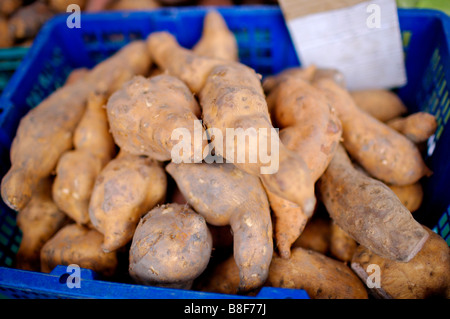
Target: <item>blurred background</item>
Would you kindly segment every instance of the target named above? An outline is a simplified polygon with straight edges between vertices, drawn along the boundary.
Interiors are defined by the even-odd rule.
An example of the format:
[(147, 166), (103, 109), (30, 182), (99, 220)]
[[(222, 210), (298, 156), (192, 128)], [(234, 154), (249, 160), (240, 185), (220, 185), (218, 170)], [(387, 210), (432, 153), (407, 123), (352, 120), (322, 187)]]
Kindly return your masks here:
[[(115, 11), (120, 10), (146, 10), (170, 6), (229, 6), (252, 5), (276, 5), (278, 0), (0, 0), (0, 48), (8, 48), (20, 46), (29, 47), (37, 34), (44, 23), (58, 13), (65, 13), (69, 4), (75, 4), (79, 6), (83, 12)], [(405, 8), (431, 8), (441, 10), (450, 15), (450, 0), (397, 0), (397, 6)]]

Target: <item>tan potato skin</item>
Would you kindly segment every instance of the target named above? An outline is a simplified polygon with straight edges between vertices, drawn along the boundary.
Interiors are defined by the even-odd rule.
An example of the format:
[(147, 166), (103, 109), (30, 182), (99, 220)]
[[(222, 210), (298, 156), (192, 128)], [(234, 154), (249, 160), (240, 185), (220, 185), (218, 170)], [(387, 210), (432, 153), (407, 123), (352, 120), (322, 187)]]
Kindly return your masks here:
[(53, 198), (58, 207), (76, 222), (80, 224), (87, 224), (89, 221), (89, 204), (96, 177), (104, 166), (113, 158), (115, 151), (115, 143), (110, 133), (106, 113), (104, 106), (106, 102), (104, 93), (89, 95), (87, 108), (81, 120), (74, 133), (74, 143), (75, 149), (67, 152), (63, 154), (58, 162), (56, 169), (56, 177), (53, 186)]
[(428, 237), (426, 230), (417, 222), (391, 189), (381, 182), (369, 177), (354, 168), (343, 146), (340, 145), (328, 168), (320, 179), (318, 188), (323, 202), (330, 216), (343, 230), (360, 244), (365, 246), (379, 255), (394, 260), (406, 262), (412, 259), (422, 248)]
[(404, 136), (357, 107), (350, 95), (346, 90), (341, 88), (331, 80), (327, 79), (322, 79), (315, 82), (316, 87), (322, 90), (329, 99), (332, 105), (335, 109), (342, 124), (343, 130), (343, 143), (346, 149), (353, 158), (372, 176), (389, 184), (398, 185), (406, 185), (414, 183), (424, 176), (429, 175), (430, 171), (426, 166), (420, 152), (414, 143), (413, 143)]
[(266, 191), (273, 214), (274, 233), (276, 244), (279, 254), (283, 258), (290, 258), (290, 250), (292, 245), (302, 234), (307, 224), (309, 218), (298, 205), (274, 194), (266, 189)]
[(171, 163), (166, 166), (166, 170), (175, 180), (181, 192), (191, 206), (200, 214), (205, 217), (206, 221), (210, 224), (218, 226), (230, 225), (233, 233), (234, 243), (233, 254), (240, 271), (240, 291), (248, 291), (260, 287), (266, 279), (269, 266), (273, 251), (272, 232), (272, 227), (269, 204), (261, 182), (258, 178), (240, 170), (232, 164), (205, 163), (201, 164), (175, 164)]
[(356, 105), (362, 110), (363, 110), (375, 118), (382, 122), (386, 122), (407, 112), (407, 108), (396, 94), (388, 90), (380, 89), (370, 89), (366, 90), (351, 91), (350, 94)]
[(387, 125), (404, 135), (410, 140), (414, 143), (418, 144), (424, 142), (434, 134), (437, 128), (437, 122), (435, 116), (431, 114), (424, 112), (418, 112), (408, 116), (395, 118), (387, 122)]
[(41, 181), (27, 206), (17, 214), (17, 225), (22, 233), (22, 237), (19, 249), (16, 255), (15, 267), (26, 270), (40, 271), (40, 251), (44, 244), (61, 228), (68, 222), (67, 216), (57, 208), (51, 197), (52, 179), (46, 178)]
[(54, 13), (44, 2), (38, 1), (35, 2), (20, 8), (12, 14), (8, 21), (9, 27), (12, 33), (15, 40), (18, 41), (35, 37), (44, 23), (54, 16)]
[(294, 78), (298, 79), (302, 79), (309, 82), (312, 81), (317, 71), (317, 67), (314, 65), (306, 67), (294, 67), (286, 69), (275, 75), (267, 76), (263, 81), (263, 88), (269, 97), (272, 93), (279, 94), (274, 91), (280, 86), (283, 85), (285, 81)]
[(70, 72), (65, 82), (65, 85), (71, 84), (76, 82), (85, 78), (89, 72), (89, 69), (87, 68), (82, 67), (80, 68), (74, 69), (74, 70)]
[(23, 0), (3, 0), (1, 1), (0, 2), (0, 15), (7, 17), (9, 16), (19, 8), (22, 6), (23, 2)]
[(276, 107), (274, 111), (277, 124), (281, 126), (280, 137), (283, 144), (289, 149), (295, 152), (303, 157), (311, 173), (312, 180), (316, 182), (326, 169), (334, 154), (342, 136), (342, 125), (334, 109), (322, 92), (302, 79), (290, 79), (285, 82), (279, 87)]
[(232, 255), (217, 265), (198, 282), (195, 286), (196, 290), (210, 292), (215, 293), (230, 294), (235, 295), (240, 293), (239, 286), (240, 282), (239, 269)]
[[(304, 159), (310, 171), (311, 177), (314, 183), (316, 182), (326, 169), (334, 154), (341, 138), (342, 128), (340, 121), (325, 96), (317, 89), (300, 77), (287, 77), (277, 88), (274, 99), (273, 117), (275, 122), (282, 128), (279, 135), (282, 142), (289, 150), (293, 151)], [(302, 232), (308, 217), (313, 213), (305, 214), (301, 207), (287, 200), (272, 194), (268, 190), (268, 195), (275, 217), (275, 236), (277, 240), (277, 245), (281, 257), (288, 258), (290, 247)]]
[[(181, 47), (173, 36), (166, 32), (155, 32), (148, 37), (147, 42), (149, 51), (158, 66), (183, 80), (195, 94), (199, 94), (203, 120), (206, 127), (221, 130), (224, 141), (226, 140), (226, 128), (239, 128), (243, 130), (252, 129), (256, 130), (258, 140), (264, 137), (269, 141), (279, 142), (279, 138), (271, 134), (272, 125), (260, 78), (251, 68), (236, 62), (229, 62), (197, 55), (191, 51)], [(234, 150), (234, 154), (237, 154), (237, 146), (244, 147), (247, 160), (242, 164), (231, 158), (231, 152), (222, 154), (215, 148), (219, 155), (236, 164), (241, 169), (253, 175), (259, 176), (268, 189), (279, 196), (285, 197), (303, 208), (307, 215), (315, 208), (314, 187), (304, 161), (290, 151), (280, 143), (278, 148), (279, 170), (272, 174), (261, 173), (261, 168), (269, 164), (263, 164), (259, 156), (255, 163), (250, 163), (249, 155), (255, 153), (246, 142), (239, 145), (235, 138), (233, 145), (229, 146), (229, 150)], [(267, 136), (263, 136), (258, 129), (266, 129)], [(222, 142), (223, 146), (227, 146), (227, 142)], [(212, 144), (219, 143), (213, 140)], [(276, 154), (273, 149), (271, 154)]]
[[(258, 77), (253, 70), (242, 65), (226, 65), (215, 67), (211, 72), (200, 94), (200, 102), (203, 112), (203, 120), (207, 128), (216, 128), (223, 132), (223, 138), (222, 145), (226, 145), (222, 153), (216, 148), (217, 153), (244, 171), (255, 176), (259, 176), (268, 190), (279, 196), (299, 205), (308, 216), (314, 209), (316, 201), (314, 193), (314, 184), (311, 178), (310, 173), (303, 158), (286, 148), (284, 144), (280, 142), (278, 134), (272, 132), (273, 128), (262, 88)], [(256, 156), (256, 160), (253, 164), (249, 159), (256, 151), (249, 142), (235, 139), (230, 148), (226, 141), (228, 136), (227, 128), (240, 128), (244, 130), (253, 130), (256, 134), (255, 139), (277, 143), (279, 149), (269, 149), (273, 156), (278, 156), (279, 165), (278, 171), (268, 174), (262, 173), (262, 168), (267, 166), (260, 156)], [(245, 149), (246, 161), (240, 163), (234, 159), (241, 148)]]
[(117, 157), (109, 162), (96, 178), (89, 204), (89, 216), (94, 228), (104, 235), (102, 246), (103, 251), (114, 251), (124, 246), (131, 241), (132, 237), (140, 218), (151, 209), (164, 201), (167, 189), (167, 181), (166, 174), (161, 164), (144, 156), (131, 155), (121, 151)]
[(444, 239), (426, 227), (430, 237), (425, 244), (422, 250), (412, 259), (407, 263), (393, 261), (385, 258), (378, 256), (363, 246), (358, 247), (353, 257), (351, 267), (360, 277), (365, 282), (367, 282), (368, 276), (373, 274), (373, 269), (368, 272), (368, 266), (372, 264), (380, 267), (380, 288), (369, 288), (370, 292), (375, 296), (379, 298), (396, 299), (405, 299), (450, 298), (450, 249)]
[(329, 219), (314, 217), (310, 220), (309, 220), (305, 228), (301, 234), (296, 240), (291, 247), (300, 247), (306, 249), (315, 251), (324, 254), (328, 254), (330, 251), (331, 223)]
[(103, 237), (98, 231), (82, 226), (75, 224), (70, 224), (59, 230), (44, 246), (41, 251), (41, 271), (47, 273), (51, 272), (57, 265), (63, 265), (67, 266), (74, 263), (82, 268), (90, 269), (106, 277), (109, 277), (115, 274), (118, 264), (117, 254), (115, 252), (105, 253), (101, 248)]
[[(118, 146), (129, 153), (137, 155), (146, 155), (160, 161), (172, 160), (172, 150), (180, 141), (172, 137), (174, 129), (182, 128), (189, 130), (192, 141), (188, 156), (192, 161), (201, 162), (203, 148), (197, 153), (194, 146), (196, 136), (194, 122), (200, 117), (201, 112), (196, 100), (186, 85), (178, 78), (168, 75), (160, 75), (148, 79), (138, 76), (129, 81), (111, 96), (107, 104), (107, 112), (112, 134)], [(200, 146), (207, 146), (207, 141), (201, 140)]]
[(207, 77), (214, 67), (218, 65), (222, 65), (224, 61), (220, 59), (207, 57), (196, 54), (192, 51), (180, 46), (174, 36), (167, 32), (152, 32), (147, 39), (147, 45), (148, 51), (151, 56), (153, 61), (163, 70), (169, 74), (177, 77), (185, 83), (194, 94), (198, 94), (205, 84)]
[(424, 195), (422, 184), (419, 182), (413, 184), (404, 186), (387, 185), (397, 196), (405, 207), (412, 213), (419, 209), (422, 203)]
[(94, 186), (96, 176), (99, 174), (102, 168), (102, 164), (100, 160), (88, 151), (84, 150), (69, 151), (63, 154), (58, 162), (56, 169), (56, 177), (53, 186), (53, 197), (58, 207), (77, 223), (81, 225), (85, 225), (89, 223), (89, 217), (88, 210), (90, 197)]
[(212, 245), (212, 238), (204, 218), (198, 214), (186, 205), (168, 204), (156, 207), (149, 212), (140, 220), (133, 237), (129, 255), (129, 273), (135, 281), (142, 284), (185, 289), (190, 289), (194, 280), (206, 269), (211, 255)]
[(67, 9), (69, 5), (74, 4), (79, 6), (82, 11), (85, 8), (86, 4), (89, 0), (48, 0), (48, 3), (51, 9), (59, 13), (63, 13), (67, 12)]
[(304, 289), (308, 294), (311, 299), (367, 299), (368, 295), (364, 285), (348, 266), (343, 263), (328, 257), (320, 253), (298, 247), (292, 249), (291, 257), (288, 259), (281, 258), (276, 255), (274, 255), (270, 268), (269, 275), (265, 285), (266, 286), (296, 289)]
[(358, 246), (357, 242), (352, 238), (341, 228), (334, 222), (331, 222), (330, 233), (330, 252), (333, 257), (344, 262), (350, 262), (356, 249)]
[(142, 74), (147, 72), (151, 62), (144, 43), (139, 40), (126, 46), (112, 57), (99, 64), (91, 70), (84, 80), (63, 87), (57, 90), (25, 115), (21, 120), (15, 137), (13, 141), (10, 154), (12, 166), (2, 180), (1, 189), (2, 198), (9, 207), (15, 210), (21, 210), (29, 201), (33, 190), (41, 179), (47, 177), (53, 172), (60, 157), (63, 153), (73, 147), (73, 134), (85, 111), (87, 99), (90, 93), (97, 90), (107, 92), (112, 92), (119, 86), (135, 74)]
[(112, 3), (108, 6), (107, 10), (125, 10), (129, 11), (142, 10), (154, 9), (162, 6), (155, 0), (119, 0), (115, 1), (109, 1)]
[(7, 19), (0, 17), (0, 48), (8, 48), (13, 46), (14, 44), (14, 40), (10, 30), (9, 27)]
[(204, 19), (203, 31), (200, 39), (193, 48), (193, 52), (199, 55), (213, 58), (222, 59), (228, 61), (238, 61), (238, 49), (237, 42), (233, 33), (229, 30), (225, 20), (219, 12), (212, 10), (207, 13)]

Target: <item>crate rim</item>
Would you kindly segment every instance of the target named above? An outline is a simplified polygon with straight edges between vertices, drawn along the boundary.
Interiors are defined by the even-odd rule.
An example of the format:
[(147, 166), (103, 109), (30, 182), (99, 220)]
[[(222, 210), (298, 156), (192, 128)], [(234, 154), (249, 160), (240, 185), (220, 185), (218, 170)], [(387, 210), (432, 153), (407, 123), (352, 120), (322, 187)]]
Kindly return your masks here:
[[(257, 11), (275, 12), (273, 11), (281, 12), (279, 5), (243, 5), (235, 7), (213, 7), (205, 6), (197, 7), (193, 6), (179, 7), (166, 7), (149, 10), (139, 11), (127, 11), (88, 13), (82, 13), (81, 17), (88, 20), (107, 21), (113, 20), (119, 18), (130, 18), (148, 15), (150, 13), (163, 13), (167, 15), (175, 15), (179, 13), (195, 11), (200, 11), (207, 12), (213, 10), (218, 10), (219, 12), (248, 11), (259, 10)], [(31, 46), (13, 75), (4, 89), (0, 99), (0, 105), (4, 103), (11, 98), (11, 92), (15, 92), (19, 84), (26, 75), (26, 71), (30, 66), (35, 57), (45, 45), (46, 41), (50, 36), (53, 29), (57, 26), (65, 22), (69, 14), (62, 13), (55, 16), (45, 23), (39, 32)], [(408, 8), (397, 8), (399, 16), (408, 12), (408, 14), (416, 14), (419, 16), (433, 17), (438, 18), (442, 21), (444, 31), (450, 43), (450, 16), (441, 11), (434, 9)]]

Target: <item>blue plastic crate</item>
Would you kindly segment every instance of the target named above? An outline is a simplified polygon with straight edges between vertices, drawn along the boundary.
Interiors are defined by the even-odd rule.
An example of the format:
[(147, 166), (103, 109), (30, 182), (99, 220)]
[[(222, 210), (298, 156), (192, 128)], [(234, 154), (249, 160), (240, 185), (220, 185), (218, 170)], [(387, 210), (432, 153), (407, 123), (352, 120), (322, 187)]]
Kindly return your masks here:
[[(65, 16), (60, 16), (51, 20), (42, 28), (31, 49), (8, 84), (0, 98), (0, 177), (9, 169), (9, 149), (21, 117), (63, 83), (72, 69), (83, 67), (91, 67), (103, 60), (134, 39), (142, 39), (154, 31), (166, 30), (174, 34), (183, 47), (192, 47), (200, 37), (206, 8), (166, 8), (152, 11), (123, 13), (84, 14), (81, 19), (81, 29), (67, 29)], [(417, 220), (433, 229), (449, 242), (450, 186), (450, 174), (448, 162), (450, 146), (450, 129), (445, 129), (450, 116), (449, 98), (450, 86), (450, 18), (441, 12), (430, 10), (399, 9), (399, 18), (404, 40), (408, 83), (405, 87), (399, 89), (398, 93), (411, 111), (425, 110), (437, 115), (439, 125), (437, 133), (428, 143), (427, 165), (436, 173), (424, 181), (425, 198), (421, 209), (414, 213)], [(44, 298), (240, 298), (244, 297), (172, 289), (168, 289), (96, 280), (88, 270), (83, 270), (82, 289), (69, 289), (61, 278), (66, 278), (65, 267), (58, 267), (50, 274), (23, 271), (11, 268), (22, 237), (15, 223), (16, 213), (0, 201), (0, 293), (13, 297)], [(280, 10), (277, 6), (224, 7), (219, 10), (238, 39), (240, 61), (250, 66), (263, 75), (275, 74), (286, 68), (300, 65)], [(304, 291), (264, 287), (256, 298), (309, 298)]]
[(29, 47), (16, 47), (12, 48), (8, 48), (0, 49), (0, 95), (6, 86), (9, 80), (12, 76), (20, 64), (25, 55), (28, 51)]

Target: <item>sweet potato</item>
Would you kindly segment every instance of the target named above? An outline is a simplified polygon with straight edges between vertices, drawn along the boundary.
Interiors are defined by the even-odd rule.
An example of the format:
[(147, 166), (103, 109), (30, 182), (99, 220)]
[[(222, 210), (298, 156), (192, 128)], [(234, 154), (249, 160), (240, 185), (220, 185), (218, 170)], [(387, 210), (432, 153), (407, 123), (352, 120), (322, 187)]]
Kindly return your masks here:
[(279, 253), (282, 258), (289, 258), (291, 246), (302, 234), (307, 224), (309, 218), (303, 211), (300, 206), (274, 194), (266, 189), (266, 193), (273, 213), (273, 219), (274, 229), (273, 229), (276, 245)]
[(18, 41), (35, 37), (44, 23), (54, 16), (54, 14), (44, 2), (36, 1), (26, 6), (22, 7), (12, 14), (8, 22), (14, 38), (17, 42)]
[(262, 85), (265, 92), (269, 95), (275, 92), (277, 88), (283, 84), (286, 81), (293, 78), (296, 79), (302, 79), (309, 82), (312, 81), (317, 71), (317, 67), (315, 65), (311, 65), (307, 67), (294, 67), (288, 68), (279, 73), (275, 75), (267, 76), (264, 80)]
[(386, 122), (407, 112), (407, 108), (396, 94), (391, 91), (383, 89), (370, 89), (366, 90), (351, 91), (350, 94), (356, 105), (361, 109), (380, 121)]
[(325, 78), (314, 82), (317, 87), (320, 88), (329, 99), (331, 105), (335, 108), (343, 128), (343, 144), (351, 156), (372, 176), (386, 183), (396, 185), (406, 185), (415, 183), (422, 177), (430, 174), (430, 170), (426, 166), (420, 152), (414, 143), (413, 143), (404, 136), (360, 109), (356, 105), (348, 92), (337, 85), (334, 81)]
[(196, 55), (192, 50), (181, 47), (174, 36), (167, 32), (152, 32), (147, 39), (147, 47), (152, 59), (161, 69), (169, 74), (176, 76), (184, 82), (194, 94), (198, 94), (205, 84), (207, 77), (214, 67), (226, 63), (220, 59)]
[(0, 0), (0, 16), (3, 16), (8, 17), (23, 5), (23, 0)]
[(113, 158), (115, 151), (115, 146), (114, 141), (109, 131), (106, 113), (104, 106), (106, 102), (106, 93), (101, 93), (95, 92), (89, 96), (86, 110), (74, 133), (74, 143), (75, 149), (64, 153), (59, 160), (56, 169), (56, 177), (53, 186), (53, 198), (58, 207), (76, 222), (80, 224), (87, 224), (89, 221), (89, 203), (96, 178), (104, 166)]
[(212, 247), (212, 238), (204, 218), (185, 205), (173, 204), (168, 204), (156, 207), (146, 214), (140, 221), (134, 234), (129, 256), (129, 273), (135, 281), (142, 284), (176, 288), (188, 289), (192, 286), (193, 282), (206, 268), (210, 258)]
[(45, 244), (41, 250), (41, 271), (47, 273), (51, 272), (57, 265), (67, 265), (75, 264), (82, 268), (90, 269), (106, 277), (110, 277), (115, 274), (118, 266), (118, 258), (115, 252), (106, 253), (101, 248), (103, 237), (98, 231), (76, 224), (70, 224), (61, 229)]
[(70, 72), (65, 82), (65, 85), (71, 84), (84, 79), (89, 72), (89, 70), (88, 68), (80, 67), (81, 68), (77, 68)]
[(213, 267), (210, 272), (207, 273), (201, 278), (200, 282), (196, 283), (195, 289), (200, 291), (204, 291), (208, 292), (234, 295), (240, 293), (239, 286), (240, 282), (239, 269), (237, 265), (233, 256), (231, 256)]
[(222, 59), (228, 61), (238, 61), (238, 49), (237, 42), (233, 33), (228, 28), (226, 22), (220, 13), (214, 10), (207, 13), (204, 19), (203, 31), (200, 39), (193, 48), (193, 52), (199, 55), (214, 58)]
[[(235, 64), (215, 67), (209, 76), (204, 87), (200, 93), (200, 102), (203, 112), (203, 120), (207, 128), (215, 128), (222, 132), (223, 140), (213, 141), (216, 153), (224, 158), (229, 162), (233, 162), (240, 169), (250, 174), (260, 177), (264, 185), (269, 191), (298, 205), (302, 208), (306, 215), (310, 215), (315, 207), (314, 183), (306, 164), (302, 157), (288, 149), (279, 139), (278, 135), (272, 126), (267, 106), (260, 82), (254, 71), (242, 65)], [(254, 141), (261, 143), (271, 143), (267, 148), (273, 162), (277, 156), (278, 170), (265, 173), (261, 170), (267, 167), (262, 158), (260, 148), (258, 155), (255, 146), (250, 142), (251, 138), (243, 140), (235, 137), (232, 143), (227, 143), (234, 134), (228, 133), (227, 128), (240, 129), (254, 136)], [(235, 159), (236, 154), (240, 154), (244, 149), (245, 160), (241, 162)], [(227, 146), (222, 149), (215, 147), (217, 143)], [(249, 160), (254, 157), (256, 161)]]
[[(267, 188), (277, 195), (286, 198), (302, 207), (306, 214), (311, 213), (315, 206), (314, 187), (307, 168), (303, 160), (287, 149), (279, 140), (278, 134), (274, 133), (259, 76), (250, 68), (242, 64), (197, 55), (191, 51), (181, 47), (173, 36), (166, 32), (155, 32), (148, 37), (147, 42), (149, 51), (158, 66), (164, 70), (182, 79), (195, 94), (199, 94), (204, 125), (208, 128), (219, 130), (222, 134), (223, 139), (211, 139), (216, 154), (235, 164), (241, 169), (252, 175), (259, 176)], [(255, 137), (254, 141), (263, 144), (268, 142), (276, 149), (267, 148), (268, 153), (277, 158), (278, 170), (267, 172), (262, 172), (267, 165), (262, 159), (248, 139), (241, 143), (234, 131), (227, 133), (227, 129), (238, 129)], [(234, 156), (238, 153), (238, 147), (245, 156), (243, 161), (234, 160)], [(215, 146), (221, 143), (225, 151)], [(255, 162), (249, 159), (256, 156)], [(279, 146), (277, 151), (275, 145)], [(227, 146), (227, 137), (229, 142)]]
[(265, 286), (299, 289), (304, 289), (308, 294), (311, 299), (367, 299), (368, 295), (364, 285), (348, 266), (340, 262), (314, 251), (297, 247), (292, 249), (291, 257), (288, 259), (281, 258), (276, 255), (274, 255), (270, 268), (269, 275)]
[[(370, 281), (369, 291), (375, 296), (380, 298), (395, 299), (405, 299), (450, 298), (450, 249), (444, 239), (426, 227), (430, 237), (423, 248), (413, 259), (406, 263), (393, 261), (379, 256), (363, 246), (358, 247), (352, 259), (351, 267), (367, 285)], [(369, 268), (370, 264), (379, 267), (379, 287), (372, 286), (377, 283), (373, 278), (373, 269)]]
[(171, 163), (166, 166), (166, 170), (175, 180), (180, 190), (190, 205), (205, 218), (208, 223), (217, 226), (230, 225), (233, 233), (234, 245), (233, 252), (235, 261), (239, 268), (240, 278), (239, 291), (248, 291), (261, 286), (266, 278), (273, 250), (272, 233), (272, 227), (269, 204), (260, 179), (244, 172), (231, 164), (206, 163), (198, 164), (177, 164)]
[(399, 117), (392, 119), (387, 122), (387, 125), (406, 136), (410, 140), (414, 143), (420, 143), (424, 142), (434, 134), (437, 128), (437, 122), (435, 116), (429, 113), (423, 112), (417, 112), (405, 117)]
[(387, 185), (397, 196), (405, 207), (412, 213), (419, 209), (422, 203), (424, 195), (422, 184), (419, 182), (412, 184), (403, 186)]
[(151, 209), (164, 201), (167, 189), (167, 181), (166, 174), (160, 163), (144, 156), (132, 155), (121, 150), (118, 156), (107, 164), (98, 176), (95, 182), (89, 204), (89, 216), (94, 228), (104, 235), (102, 249), (107, 252), (116, 250), (125, 245), (131, 240), (140, 218)]
[(154, 0), (119, 0), (117, 1), (112, 1), (108, 6), (108, 10), (114, 10), (112, 11), (120, 10), (131, 11), (140, 10), (144, 10), (153, 9), (161, 7), (161, 6), (158, 1)]
[(325, 218), (319, 217), (314, 216), (311, 220), (309, 220), (305, 228), (301, 234), (296, 240), (291, 247), (300, 247), (306, 249), (315, 251), (324, 254), (328, 254), (330, 250), (331, 224), (330, 220)]
[(391, 189), (383, 183), (364, 174), (354, 168), (343, 146), (339, 145), (338, 149), (329, 166), (320, 179), (318, 188), (323, 202), (331, 218), (348, 234), (360, 244), (365, 246), (380, 256), (394, 260), (406, 262), (412, 259), (422, 248), (429, 236), (425, 229), (417, 222)]
[(85, 7), (85, 11), (88, 12), (99, 12), (103, 11), (110, 10), (110, 6), (111, 6), (116, 2), (118, 2), (116, 0), (112, 1), (113, 0), (87, 0), (86, 6)]
[(87, 99), (90, 93), (97, 90), (105, 92), (112, 92), (133, 75), (146, 73), (151, 62), (143, 42), (137, 41), (126, 46), (112, 57), (102, 62), (87, 74), (83, 81), (78, 81), (72, 84), (64, 86), (54, 92), (26, 114), (21, 120), (11, 147), (11, 168), (2, 180), (1, 191), (4, 202), (13, 209), (18, 210), (23, 209), (29, 201), (33, 190), (41, 179), (48, 176), (53, 172), (60, 157), (64, 152), (71, 149), (73, 145), (73, 134), (84, 113)]
[(311, 173), (312, 180), (316, 182), (326, 169), (334, 154), (341, 138), (342, 132), (342, 127), (339, 119), (336, 113), (322, 92), (305, 81), (301, 79), (292, 78), (285, 81), (278, 89), (275, 109), (274, 112), (277, 125), (281, 128), (280, 134), (280, 138), (283, 144), (298, 155), (302, 155)]
[(8, 21), (0, 16), (0, 48), (8, 48), (14, 45), (14, 40), (8, 25)]
[[(302, 157), (309, 168), (311, 177), (314, 183), (319, 179), (333, 157), (342, 135), (342, 127), (340, 121), (334, 111), (329, 105), (328, 101), (320, 91), (301, 78), (293, 76), (285, 79), (278, 86), (275, 92), (270, 93), (274, 96), (274, 105), (272, 113), (275, 121), (282, 129), (280, 133), (280, 139), (287, 148)], [(311, 213), (306, 215), (299, 206), (280, 197), (276, 198), (268, 190), (268, 195), (275, 218), (275, 236), (280, 256), (288, 258), (289, 254), (289, 248), (302, 232), (306, 222), (306, 217), (311, 217)]]
[(321, 79), (327, 78), (332, 80), (342, 88), (346, 88), (346, 82), (343, 73), (336, 69), (332, 69), (318, 68), (314, 74), (314, 76), (311, 81), (313, 82), (318, 81)]
[[(189, 130), (191, 140), (189, 154), (178, 154), (183, 160), (186, 156), (193, 161), (201, 162), (203, 147), (198, 154), (194, 145), (195, 131), (195, 123), (201, 112), (196, 100), (185, 84), (175, 77), (168, 75), (160, 75), (148, 79), (138, 76), (129, 81), (111, 96), (107, 104), (107, 112), (112, 134), (117, 145), (122, 149), (132, 154), (139, 155), (146, 155), (160, 161), (172, 160), (172, 148), (180, 142), (172, 137), (174, 129), (181, 128)], [(207, 141), (202, 140), (201, 146), (206, 146)], [(200, 134), (203, 134), (203, 129), (200, 124)]]
[(48, 4), (50, 8), (54, 11), (58, 13), (63, 13), (67, 12), (67, 9), (69, 5), (74, 4), (79, 6), (82, 11), (85, 8), (87, 0), (48, 0)]
[(358, 246), (357, 242), (352, 238), (341, 228), (334, 222), (332, 222), (330, 228), (330, 252), (333, 257), (344, 262), (350, 262), (356, 249)]
[(40, 251), (44, 244), (61, 228), (69, 221), (66, 215), (61, 211), (58, 208), (52, 200), (51, 191), (53, 179), (49, 178), (45, 178), (40, 182), (27, 206), (17, 214), (17, 225), (22, 233), (22, 237), (19, 249), (16, 256), (15, 266), (20, 269), (36, 271), (40, 271)]

